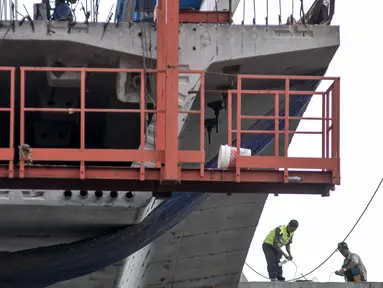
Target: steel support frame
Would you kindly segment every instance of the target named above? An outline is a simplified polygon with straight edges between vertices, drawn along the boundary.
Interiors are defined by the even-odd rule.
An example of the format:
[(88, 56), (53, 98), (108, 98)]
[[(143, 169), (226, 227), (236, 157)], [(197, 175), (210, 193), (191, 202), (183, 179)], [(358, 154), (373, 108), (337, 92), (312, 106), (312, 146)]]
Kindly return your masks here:
[(78, 179), (78, 167), (59, 166), (55, 167), (33, 166), (26, 166), (23, 173), (25, 178), (18, 178), (20, 170), (15, 170), (16, 178), (5, 177), (9, 170), (4, 167), (0, 167), (0, 189), (70, 189), (74, 190), (87, 189), (149, 191), (156, 193), (165, 193), (170, 191), (191, 192), (232, 193), (256, 193), (297, 194), (315, 194), (328, 196), (330, 190), (334, 189), (331, 172), (303, 171), (294, 171), (293, 175), (302, 179), (300, 183), (284, 183), (284, 171), (270, 170), (257, 171), (247, 170), (241, 172), (241, 183), (236, 182), (236, 169), (226, 170), (206, 169), (202, 178), (199, 169), (188, 169), (182, 171), (180, 183), (163, 182), (160, 168), (147, 169), (145, 175), (145, 181), (140, 180), (140, 169), (108, 167), (87, 167), (86, 172), (86, 179)]
[(167, 4), (165, 21), (166, 25), (163, 27), (167, 30), (164, 31), (166, 44), (166, 52), (159, 52), (166, 54), (165, 75), (165, 105), (166, 109), (165, 120), (165, 151), (164, 174), (164, 181), (177, 181), (179, 177), (179, 171), (177, 159), (178, 147), (178, 95), (179, 55), (179, 1), (169, 1), (161, 0)]
[[(157, 11), (157, 18), (156, 22), (157, 30), (157, 69), (166, 70), (166, 26), (165, 17), (166, 5), (165, 0), (158, 0)], [(156, 151), (165, 149), (165, 115), (161, 113), (161, 114), (156, 115), (156, 136), (155, 146)], [(165, 82), (166, 76), (162, 73), (157, 73), (156, 90), (156, 109), (161, 110), (165, 110)], [(162, 167), (162, 162), (157, 162), (155, 167)]]
[[(339, 127), (339, 78), (314, 76), (238, 75), (237, 90), (228, 90), (228, 144), (232, 144), (232, 132), (237, 134), (237, 155), (239, 155), (241, 134), (245, 133), (262, 134), (274, 134), (277, 143), (281, 133), (288, 144), (289, 135), (298, 133), (309, 134), (318, 134), (314, 132), (298, 132), (289, 130), (289, 120), (322, 120), (322, 158), (300, 158), (288, 157), (288, 145), (285, 144), (283, 157), (279, 156), (279, 148), (275, 146), (275, 155), (267, 157), (259, 156), (246, 157), (238, 156), (235, 169), (221, 170), (205, 169), (204, 138), (204, 71), (179, 71), (179, 28), (180, 14), (178, 1), (173, 1), (170, 6), (166, 0), (160, 0), (157, 9), (157, 69), (147, 70), (137, 69), (75, 68), (21, 67), (20, 83), (20, 143), (25, 145), (25, 112), (78, 112), (81, 116), (81, 128), (80, 149), (51, 149), (33, 148), (33, 161), (78, 161), (81, 167), (53, 166), (25, 166), (25, 158), (20, 158), (20, 165), (13, 171), (13, 150), (14, 92), (15, 68), (5, 66), (1, 70), (11, 70), (11, 108), (1, 108), (0, 112), (10, 112), (11, 122), (10, 146), (0, 151), (0, 160), (10, 161), (7, 168), (0, 167), (0, 188), (20, 188), (24, 186), (49, 189), (77, 188), (92, 188), (95, 184), (100, 189), (100, 181), (109, 188), (117, 186), (140, 191), (166, 192), (170, 191), (227, 192), (231, 191), (269, 193), (270, 186), (274, 189), (273, 193), (303, 193), (303, 189), (314, 186), (312, 194), (326, 195), (335, 185), (340, 184)], [(116, 109), (86, 109), (85, 104), (85, 83), (87, 72), (115, 72), (140, 73), (143, 79), (143, 73), (157, 73), (157, 106), (152, 111), (145, 108), (145, 81), (141, 82), (140, 97), (141, 109), (122, 110)], [(54, 109), (25, 107), (25, 71), (68, 71), (81, 73), (81, 100), (79, 109)], [(139, 113), (141, 121), (140, 150), (85, 149), (85, 118), (87, 112)], [(200, 73), (201, 83), (200, 90), (201, 106), (200, 110), (178, 111), (178, 78), (180, 73)], [(200, 114), (200, 151), (178, 151), (178, 113)], [(322, 118), (292, 117), (289, 114), (289, 95), (315, 95), (322, 95), (323, 103)], [(247, 116), (241, 114), (241, 98), (242, 94), (272, 94), (275, 98), (275, 116)], [(327, 92), (303, 91), (290, 91), (290, 80), (334, 80)], [(242, 90), (242, 79), (285, 80), (285, 90)], [(156, 117), (156, 146), (154, 151), (144, 150), (145, 134), (144, 124), (146, 113), (154, 113)], [(241, 130), (241, 119), (269, 119), (275, 121), (275, 131), (249, 131)], [(125, 168), (84, 166), (85, 162), (104, 161), (128, 162), (135, 161), (140, 162), (140, 168)], [(237, 129), (232, 130), (232, 94), (237, 94)], [(279, 116), (279, 97), (281, 93), (285, 95), (285, 116)], [(200, 163), (200, 169), (180, 169), (180, 163)], [(148, 169), (144, 167), (144, 162), (157, 162), (156, 168)], [(289, 175), (301, 178), (300, 183), (289, 183)], [(319, 169), (322, 171), (289, 171), (293, 168), (310, 169)], [(279, 131), (279, 120), (284, 120), (284, 131)]]
[[(150, 73), (165, 74), (164, 70), (96, 68), (21, 67), (20, 106), (20, 143), (24, 145), (25, 123), (25, 112), (34, 112), (81, 113), (81, 144), (79, 149), (33, 148), (33, 161), (78, 161), (81, 167), (57, 166), (25, 166), (25, 159), (20, 158), (20, 166), (13, 168), (13, 149), (0, 150), (1, 160), (11, 161), (6, 167), (0, 167), (0, 188), (15, 189), (80, 189), (84, 188), (88, 189), (100, 187), (100, 182), (107, 187), (121, 188), (142, 191), (151, 191), (164, 193), (173, 190), (184, 191), (227, 192), (234, 191), (248, 193), (255, 191), (266, 194), (274, 186), (276, 193), (304, 193), (304, 189), (311, 189), (310, 194), (328, 195), (329, 190), (340, 183), (339, 131), (340, 127), (339, 114), (340, 79), (335, 77), (301, 76), (238, 75), (238, 90), (228, 90), (228, 143), (232, 142), (232, 133), (236, 133), (239, 140), (242, 133), (265, 134), (274, 134), (277, 140), (281, 133), (286, 139), (291, 134), (322, 134), (322, 158), (296, 158), (288, 156), (284, 147), (285, 156), (279, 157), (279, 147), (275, 147), (275, 156), (256, 156), (248, 157), (238, 156), (236, 168), (226, 170), (204, 169), (205, 158), (204, 149), (204, 71), (181, 70), (176, 73), (198, 73), (201, 78), (201, 110), (178, 111), (178, 103), (170, 102), (176, 120), (179, 113), (200, 114), (200, 149), (187, 151), (166, 151), (166, 149), (144, 150), (144, 113), (154, 113), (158, 122), (159, 115), (166, 115), (169, 99), (164, 104), (164, 110), (154, 109), (149, 111), (144, 105), (137, 109), (90, 109), (85, 107), (85, 78), (87, 72), (103, 72)], [(85, 114), (93, 112), (126, 113), (139, 113), (141, 117), (141, 148), (137, 150), (85, 149)], [(25, 107), (25, 71), (69, 71), (81, 73), (81, 95), (80, 108), (71, 109), (65, 108), (47, 108)], [(323, 102), (322, 117), (294, 117), (289, 115), (279, 116), (279, 106), (275, 104), (275, 116), (253, 116), (241, 115), (241, 96), (247, 94), (272, 94), (278, 104), (280, 94), (286, 94), (285, 110), (289, 108), (288, 99), (290, 95), (322, 95)], [(275, 120), (275, 130), (241, 130), (241, 125), (232, 130), (232, 94), (238, 94), (237, 118), (238, 124), (243, 119), (258, 119)], [(276, 79), (285, 80), (286, 86), (284, 90), (241, 90), (241, 79)], [(333, 84), (324, 92), (316, 91), (291, 91), (288, 84), (293, 80), (332, 80)], [(322, 120), (322, 132), (304, 131), (289, 131), (289, 120)], [(85, 166), (85, 162), (96, 162), (108, 161), (125, 162), (137, 161), (141, 163), (140, 168), (95, 167), (90, 165)], [(176, 167), (175, 181), (164, 181), (164, 168), (161, 164), (166, 162), (167, 152), (175, 159)], [(179, 163), (196, 163), (200, 163), (200, 169), (179, 169)], [(11, 108), (2, 108), (0, 112), (10, 112), (12, 128), (14, 121), (14, 101), (11, 101)], [(145, 168), (143, 162), (154, 162), (161, 163), (156, 169)], [(298, 183), (289, 183), (288, 176), (296, 176), (302, 180)], [(291, 171), (292, 168), (311, 169), (319, 169), (322, 171)], [(167, 139), (166, 126), (157, 136)], [(143, 104), (145, 87), (142, 81), (140, 98)], [(279, 120), (285, 120), (284, 130), (278, 130)], [(13, 147), (13, 129), (11, 130), (9, 147)], [(14, 86), (11, 82), (11, 100), (14, 100)], [(177, 132), (177, 127), (174, 125), (169, 127)], [(178, 145), (176, 133), (175, 140), (174, 144)], [(168, 68), (168, 74), (174, 71)], [(178, 84), (177, 76), (174, 81)], [(11, 79), (15, 80), (14, 73)]]
[[(238, 140), (242, 133), (265, 134), (273, 134), (277, 140), (282, 133), (286, 141), (290, 134), (322, 134), (322, 158), (296, 158), (287, 156), (287, 147), (284, 147), (285, 156), (279, 156), (279, 147), (275, 147), (275, 156), (254, 156), (250, 157), (238, 156), (235, 169), (219, 170), (204, 169), (205, 160), (204, 145), (204, 71), (182, 70), (176, 71), (175, 76), (179, 73), (193, 73), (201, 76), (201, 110), (178, 111), (178, 97), (171, 99), (163, 99), (163, 110), (155, 109), (149, 110), (143, 105), (138, 109), (91, 109), (85, 107), (85, 78), (87, 72), (120, 73), (154, 73), (166, 75), (166, 70), (158, 70), (99, 68), (21, 67), (20, 100), (20, 143), (25, 145), (25, 112), (80, 113), (81, 146), (77, 149), (33, 148), (33, 162), (45, 161), (50, 162), (72, 161), (81, 163), (79, 167), (45, 166), (25, 166), (25, 159), (21, 157), (19, 166), (14, 169), (12, 149), (0, 150), (1, 160), (11, 161), (6, 167), (0, 167), (0, 188), (23, 187), (28, 183), (34, 187), (40, 185), (58, 189), (62, 188), (69, 183), (75, 187), (92, 186), (101, 179), (112, 185), (123, 180), (125, 187), (142, 187), (142, 191), (153, 185), (159, 190), (174, 188), (180, 191), (192, 187), (198, 191), (205, 191), (212, 182), (219, 186), (233, 182), (240, 182), (237, 188), (241, 190), (241, 185), (246, 184), (247, 189), (258, 187), (256, 183), (283, 183), (290, 187), (289, 176), (303, 175), (299, 185), (319, 185), (327, 188), (340, 183), (339, 130), (339, 109), (340, 79), (336, 77), (298, 76), (238, 75), (238, 89), (228, 91), (228, 143), (232, 143), (232, 133), (236, 133)], [(141, 144), (139, 150), (85, 149), (85, 114), (98, 112), (123, 113), (139, 113), (141, 118)], [(25, 75), (27, 71), (68, 71), (81, 73), (81, 95), (80, 108), (51, 108), (25, 107)], [(164, 129), (158, 129), (157, 135), (165, 141), (168, 137), (166, 124), (176, 131), (171, 144), (178, 146), (177, 127), (174, 123), (179, 113), (200, 114), (200, 150), (168, 150), (164, 149), (144, 150), (144, 125), (145, 113), (154, 113), (158, 122), (159, 114), (167, 117), (168, 107), (175, 111), (174, 115), (168, 118)], [(289, 95), (322, 95), (323, 102), (322, 117), (294, 117), (289, 115), (279, 116), (279, 94), (286, 94), (285, 110), (289, 109)], [(274, 116), (255, 116), (241, 115), (241, 96), (246, 94), (261, 95), (273, 94), (276, 101)], [(284, 80), (286, 85), (285, 90), (241, 90), (241, 79), (275, 79)], [(288, 84), (294, 80), (332, 80), (333, 84), (325, 91), (291, 91)], [(322, 120), (322, 132), (304, 131), (289, 131), (289, 120)], [(240, 123), (242, 119), (256, 119), (275, 120), (275, 130), (242, 130)], [(130, 162), (132, 161), (140, 162), (140, 168), (95, 167), (90, 165), (85, 166), (85, 162)], [(164, 181), (164, 166), (170, 155), (175, 162), (171, 172), (176, 181)], [(237, 129), (232, 129), (232, 94), (238, 94), (237, 117), (238, 125)], [(200, 163), (200, 169), (180, 169), (179, 163)], [(11, 108), (2, 108), (2, 112), (10, 112), (12, 128), (14, 115), (14, 101), (11, 101)], [(156, 162), (161, 164), (156, 169), (144, 168), (144, 162)], [(145, 84), (141, 82), (140, 102), (144, 103)], [(293, 169), (319, 169), (320, 171), (305, 172), (288, 170)], [(278, 128), (280, 119), (285, 121), (284, 130)], [(11, 99), (14, 100), (14, 85), (11, 84)], [(11, 128), (10, 148), (13, 144), (13, 130)], [(138, 185), (136, 181), (151, 183)], [(174, 70), (166, 67), (170, 75)], [(177, 89), (173, 89), (174, 94), (178, 95)], [(240, 146), (240, 139), (237, 146), (237, 153)], [(55, 185), (48, 179), (55, 179)], [(173, 81), (178, 84), (178, 76)], [(201, 183), (199, 190), (196, 183)], [(10, 77), (14, 81), (14, 75)], [(266, 171), (270, 169), (274, 172)]]
[[(144, 73), (149, 73), (166, 74), (165, 70), (146, 69), (95, 68), (29, 67), (20, 67), (20, 143), (25, 144), (25, 112), (80, 113), (80, 148), (75, 149), (59, 148), (33, 148), (32, 157), (34, 163), (41, 161), (61, 161), (65, 162), (72, 161), (78, 161), (80, 165), (78, 172), (79, 179), (88, 179), (85, 162), (129, 162), (136, 161), (141, 163), (139, 168), (141, 181), (145, 180), (145, 171), (144, 162), (150, 162), (161, 163), (161, 167), (166, 161), (166, 157), (170, 155), (175, 162), (175, 169), (176, 181), (178, 181), (180, 176), (179, 171), (179, 163), (200, 163), (200, 175), (203, 176), (205, 160), (204, 145), (204, 135), (201, 136), (200, 146), (200, 150), (182, 150), (184, 151), (162, 149), (148, 150), (144, 150), (145, 138), (145, 114), (152, 113), (156, 116), (156, 119), (164, 119), (159, 116), (167, 114), (165, 110), (153, 109), (146, 109), (145, 100), (145, 82), (141, 81), (140, 100), (142, 104), (139, 109), (94, 109), (85, 107), (86, 91), (85, 82), (86, 72), (99, 73), (140, 73), (143, 80)], [(47, 72), (50, 71), (63, 71), (77, 72), (81, 73), (81, 83), (80, 108), (51, 108), (25, 107), (25, 88), (26, 72)], [(98, 149), (85, 149), (85, 121), (86, 113), (104, 113), (140, 113), (140, 147), (138, 150)], [(174, 124), (174, 119), (178, 119), (178, 113), (199, 114), (201, 123), (200, 129), (204, 128), (204, 107), (202, 104), (200, 110), (178, 111), (178, 91), (177, 94), (175, 108), (172, 108), (174, 116), (168, 119), (168, 124)], [(176, 129), (175, 143), (178, 149), (178, 130), (177, 123), (168, 129), (159, 129), (158, 136), (162, 139), (166, 139), (166, 132), (172, 129)], [(28, 159), (25, 157), (20, 157), (19, 170), (16, 177), (22, 178), (26, 177), (24, 172), (26, 167), (25, 163)], [(182, 70), (177, 72), (188, 74), (198, 74), (202, 80), (205, 72), (197, 70)], [(204, 93), (201, 93), (201, 103), (204, 103)], [(204, 90), (203, 80), (201, 86)], [(178, 77), (176, 78), (178, 89)], [(62, 178), (58, 174), (56, 178)]]
[[(284, 178), (282, 182), (286, 183), (290, 182), (290, 173), (289, 169), (316, 169), (324, 171), (331, 171), (332, 175), (332, 184), (336, 185), (340, 185), (340, 77), (334, 77), (312, 76), (252, 75), (237, 75), (237, 90), (228, 90), (228, 143), (232, 143), (232, 133), (236, 134), (236, 144), (237, 154), (235, 170), (236, 170), (236, 182), (242, 182), (241, 174), (244, 169), (283, 169)], [(294, 157), (288, 157), (288, 148), (289, 138), (291, 134), (302, 134), (313, 135), (317, 134), (322, 136), (322, 158)], [(242, 134), (274, 134), (275, 138), (274, 143), (274, 156), (240, 156), (241, 140)], [(289, 115), (290, 101), (290, 95), (322, 95), (322, 117), (294, 117)], [(242, 103), (241, 101), (242, 95), (262, 95), (274, 95), (275, 99), (274, 116), (256, 116), (242, 115), (241, 110)], [(242, 90), (242, 79), (273, 80), (283, 80), (285, 83), (285, 90)], [(317, 91), (294, 91), (290, 90), (290, 82), (294, 80), (308, 81), (317, 80), (328, 80), (333, 82), (325, 92)], [(322, 131), (290, 131), (289, 126), (290, 120), (318, 120), (322, 122)], [(243, 119), (264, 120), (274, 120), (275, 131), (269, 130), (241, 130), (241, 123)], [(237, 95), (237, 106), (236, 116), (237, 129), (232, 129), (232, 112), (231, 110), (233, 93)], [(285, 116), (279, 116), (279, 95), (285, 94)], [(279, 137), (282, 133), (285, 141), (283, 157), (279, 157)], [(279, 131), (279, 121), (284, 119), (284, 130)], [(329, 108), (331, 103), (331, 114)], [(295, 170), (290, 172), (294, 174)]]

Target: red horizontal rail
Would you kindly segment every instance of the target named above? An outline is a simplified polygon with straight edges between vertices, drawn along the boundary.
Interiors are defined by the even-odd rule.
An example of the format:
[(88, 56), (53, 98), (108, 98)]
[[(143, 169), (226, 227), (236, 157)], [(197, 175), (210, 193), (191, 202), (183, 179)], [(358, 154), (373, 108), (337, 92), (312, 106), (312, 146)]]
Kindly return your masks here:
[(336, 165), (337, 159), (327, 158), (302, 158), (292, 157), (284, 158), (286, 157), (263, 156), (238, 156), (236, 166), (242, 168), (272, 169), (288, 168), (291, 169), (321, 169), (332, 170), (335, 165)]
[(14, 149), (12, 148), (0, 148), (0, 160), (13, 161), (14, 157)]
[(22, 66), (21, 68), (20, 66), (20, 71), (29, 72), (75, 72), (98, 73), (143, 73), (141, 72), (150, 73), (164, 73), (165, 71), (166, 70), (152, 69), (145, 69), (147, 70), (140, 69), (136, 69), (114, 68), (99, 68), (77, 67), (32, 67)]
[[(270, 116), (246, 115), (241, 115), (241, 119), (245, 119), (264, 120), (272, 120), (276, 119), (279, 120), (283, 120), (287, 118), (284, 116)], [(289, 116), (288, 119), (291, 120), (322, 120), (320, 121), (327, 120), (331, 120), (334, 118), (323, 117), (325, 118), (319, 117), (303, 117)]]
[[(165, 110), (136, 109), (102, 109), (84, 108), (83, 112), (92, 113), (139, 113), (142, 111), (146, 113), (165, 113)], [(26, 112), (47, 112), (68, 113), (72, 113), (76, 112), (77, 113), (82, 111), (82, 109), (80, 108), (43, 108), (31, 107), (27, 107), (23, 109)]]
[[(240, 130), (239, 132), (242, 134), (275, 134), (276, 132), (273, 130)], [(322, 132), (320, 131), (295, 131), (291, 130), (286, 133), (293, 134), (311, 134), (316, 135), (314, 134), (322, 135)], [(282, 130), (277, 133), (284, 134), (286, 132)], [(233, 131), (232, 129), (232, 133), (236, 133), (238, 131), (234, 129)]]
[[(264, 96), (278, 94), (283, 94), (287, 91), (283, 90), (240, 90), (241, 94), (251, 95), (252, 94), (260, 94)], [(312, 91), (308, 91), (310, 90), (304, 91), (300, 90), (300, 91), (293, 90), (289, 92), (289, 95), (303, 95), (303, 96), (307, 95), (311, 96), (312, 95), (322, 95), (326, 93), (327, 92)], [(237, 94), (238, 92), (238, 90), (230, 90), (232, 94)]]
[[(79, 179), (79, 171), (78, 167), (62, 166), (48, 166), (39, 165), (35, 166), (25, 166), (24, 173), (26, 178), (59, 179)], [(86, 174), (85, 179), (135, 180), (139, 179), (140, 168), (97, 167), (91, 166), (86, 168)], [(236, 174), (234, 169), (230, 170), (205, 169), (202, 177), (198, 169), (182, 169), (181, 177), (180, 181), (193, 181), (236, 182)], [(241, 173), (241, 182), (279, 183), (284, 181), (283, 171), (269, 170), (243, 170)], [(331, 183), (332, 179), (332, 172), (302, 171), (293, 171), (292, 175), (302, 178), (301, 183), (313, 184), (318, 183)], [(161, 181), (161, 169), (157, 168), (146, 168), (145, 175), (145, 180), (156, 180)], [(5, 167), (0, 167), (0, 178), (6, 177), (8, 171)], [(21, 173), (16, 168), (15, 173)]]
[[(164, 161), (164, 151), (142, 150), (120, 149), (70, 149), (48, 148), (33, 148), (33, 161), (53, 161), (74, 162), (78, 161), (95, 162), (131, 162), (135, 161), (140, 162), (151, 162), (155, 161), (162, 162)], [(178, 158), (181, 163), (204, 163), (204, 156), (199, 151), (187, 150), (180, 150), (178, 153)]]
[[(265, 194), (269, 193), (288, 194), (317, 194), (328, 197), (330, 190), (333, 190), (333, 185), (329, 185), (332, 178), (331, 172), (295, 171), (293, 175), (303, 180), (299, 183), (280, 184), (284, 178), (283, 171), (276, 171), (244, 170), (241, 177), (243, 182), (239, 185), (235, 182), (237, 173), (233, 170), (216, 170), (206, 169), (204, 175), (200, 177), (200, 171), (196, 169), (181, 170), (181, 178), (178, 184), (169, 184), (161, 182), (162, 176), (161, 168), (147, 168), (145, 181), (138, 181), (141, 174), (140, 169), (130, 168), (88, 167), (84, 179), (80, 180), (78, 176), (78, 168), (70, 167), (62, 167), (27, 166), (24, 172), (26, 179), (6, 179), (2, 178), (8, 170), (0, 166), (0, 185), (6, 185), (12, 189), (57, 189), (59, 184), (63, 189), (106, 189), (140, 191), (152, 191), (156, 193), (175, 191), (186, 192), (231, 193), (256, 193)], [(20, 172), (17, 168), (14, 175), (19, 176)]]
[(231, 14), (230, 12), (222, 11), (213, 12), (207, 11), (202, 11), (184, 10), (180, 10), (179, 18), (179, 22), (182, 23), (213, 23), (222, 24), (229, 23), (231, 19)]
[(241, 74), (236, 76), (241, 80), (244, 79), (251, 79), (272, 80), (312, 80), (310, 81), (317, 80), (319, 81), (326, 80), (336, 81), (340, 78), (338, 77), (316, 76), (295, 75), (294, 75), (255, 75)]

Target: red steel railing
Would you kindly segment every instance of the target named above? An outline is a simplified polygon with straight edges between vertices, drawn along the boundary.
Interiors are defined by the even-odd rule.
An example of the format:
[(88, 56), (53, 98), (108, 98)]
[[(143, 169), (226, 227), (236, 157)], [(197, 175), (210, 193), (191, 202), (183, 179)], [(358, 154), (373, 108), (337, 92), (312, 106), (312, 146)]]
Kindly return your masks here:
[[(79, 179), (86, 179), (86, 171), (85, 162), (140, 162), (140, 167), (139, 180), (145, 180), (145, 170), (144, 162), (157, 162), (164, 163), (165, 159), (164, 150), (144, 150), (145, 142), (145, 114), (148, 113), (165, 113), (165, 110), (145, 109), (145, 81), (142, 80), (140, 85), (140, 109), (93, 109), (85, 107), (86, 95), (86, 89), (85, 85), (87, 73), (138, 73), (144, 79), (144, 73), (164, 73), (164, 71), (151, 69), (147, 69), (91, 68), (31, 67), (21, 67), (20, 87), (20, 143), (24, 144), (25, 140), (25, 112), (37, 112), (80, 113), (80, 148), (76, 149), (58, 148), (33, 148), (33, 162), (43, 161), (66, 162), (80, 161), (79, 174)], [(25, 107), (25, 84), (26, 72), (49, 72), (47, 71), (74, 72), (79, 72), (81, 76), (80, 85), (80, 108), (75, 109), (71, 108), (49, 108)], [(85, 121), (86, 113), (101, 113), (140, 113), (140, 148), (136, 150), (130, 149), (85, 149)], [(178, 151), (177, 159), (178, 163), (200, 163), (200, 176), (204, 175), (205, 154), (204, 149), (204, 134), (202, 133), (200, 140), (200, 151), (188, 150), (182, 150)], [(202, 104), (200, 110), (179, 111), (179, 113), (186, 114), (199, 114), (201, 123), (200, 127), (203, 132), (204, 122), (204, 105)], [(204, 72), (192, 70), (180, 70), (179, 74), (199, 74), (202, 80), (200, 85), (204, 90)], [(19, 178), (28, 177), (25, 174), (25, 158), (20, 158)], [(204, 93), (201, 93), (201, 103), (204, 103)], [(61, 172), (58, 172), (54, 177), (62, 177)]]
[[(153, 185), (164, 185), (164, 168), (166, 164), (166, 155), (177, 164), (170, 173), (177, 176), (177, 189), (192, 191), (211, 191), (215, 189), (219, 192), (232, 191), (254, 191), (254, 186), (249, 186), (245, 183), (254, 185), (288, 183), (291, 175), (301, 179), (299, 188), (287, 185), (284, 193), (304, 193), (309, 188), (315, 194), (326, 194), (331, 186), (340, 184), (339, 129), (339, 78), (314, 76), (291, 76), (237, 75), (237, 90), (228, 90), (228, 144), (232, 144), (232, 134), (235, 133), (237, 139), (236, 146), (238, 151), (241, 145), (241, 134), (248, 133), (274, 135), (276, 144), (281, 136), (286, 140), (281, 157), (279, 145), (275, 145), (273, 156), (237, 156), (236, 168), (223, 170), (213, 169), (205, 169), (205, 126), (205, 95), (204, 71), (181, 70), (180, 74), (198, 74), (200, 78), (200, 110), (173, 111), (175, 106), (159, 109), (146, 109), (145, 100), (145, 81), (140, 82), (140, 109), (95, 109), (85, 107), (87, 73), (139, 73), (144, 80), (144, 73), (166, 73), (162, 70), (93, 68), (20, 67), (20, 145), (25, 144), (25, 113), (43, 112), (80, 113), (80, 148), (32, 148), (33, 165), (26, 165), (27, 158), (21, 155), (19, 165), (13, 166), (14, 156), (15, 68), (4, 67), (0, 69), (11, 71), (11, 104), (9, 108), (1, 108), (0, 112), (10, 112), (10, 140), (9, 147), (0, 150), (0, 160), (9, 162), (6, 168), (0, 166), (0, 178), (12, 178), (16, 180), (22, 178), (33, 180), (44, 179), (44, 181), (22, 183), (33, 183), (37, 187), (44, 185), (57, 187), (57, 179), (74, 181), (79, 188), (85, 182), (88, 189), (91, 185), (89, 181), (100, 181), (96, 185), (108, 185), (123, 180), (125, 190), (127, 181), (133, 185), (132, 189), (153, 191)], [(140, 113), (140, 149), (93, 149), (85, 148), (85, 120), (87, 113)], [(26, 92), (25, 87), (26, 73), (43, 72), (49, 71), (80, 72), (80, 108), (55, 108), (25, 107)], [(179, 113), (199, 115), (200, 121), (199, 129), (200, 141), (198, 150), (172, 150), (165, 146), (169, 137), (165, 130), (172, 129), (174, 138), (174, 129), (177, 128), (178, 119), (174, 119)], [(288, 140), (291, 134), (322, 134), (322, 158), (292, 157), (288, 155)], [(323, 95), (322, 117), (295, 117), (289, 115), (290, 95)], [(275, 98), (274, 116), (253, 116), (241, 114), (241, 96), (251, 94), (270, 94)], [(154, 113), (157, 122), (156, 141), (160, 138), (162, 144), (151, 150), (144, 150), (146, 113)], [(283, 90), (243, 90), (242, 79), (281, 80), (286, 84)], [(333, 84), (325, 91), (290, 91), (290, 81), (312, 81), (331, 80)], [(291, 130), (289, 120), (308, 120), (321, 121), (322, 131), (318, 132), (310, 131), (299, 132)], [(274, 130), (242, 130), (241, 119), (263, 120), (273, 120), (275, 124)], [(140, 168), (122, 167), (96, 167), (90, 162), (135, 162), (140, 162)], [(237, 128), (232, 128), (232, 94), (237, 94)], [(257, 192), (268, 193), (282, 186), (263, 185), (257, 188)], [(279, 116), (280, 95), (285, 95), (285, 116)], [(182, 169), (180, 163), (199, 163), (199, 169)], [(57, 165), (58, 162), (78, 162), (79, 166)], [(144, 162), (156, 162), (156, 168), (145, 168)], [(159, 118), (163, 119), (168, 117), (165, 125), (158, 125)], [(161, 93), (161, 103), (169, 95)], [(284, 129), (279, 129), (279, 122), (284, 120)], [(231, 185), (239, 182), (244, 183), (240, 188)], [(42, 162), (50, 162), (56, 166), (38, 164)], [(18, 188), (29, 185), (15, 184)], [(307, 169), (318, 169), (318, 171), (307, 171)], [(300, 168), (300, 171), (290, 170)], [(175, 139), (171, 139), (172, 145)]]
[[(279, 169), (283, 168), (284, 174), (284, 183), (289, 182), (289, 169), (320, 169), (324, 171), (331, 171), (333, 184), (340, 185), (340, 162), (339, 153), (340, 147), (339, 142), (340, 134), (339, 130), (340, 122), (340, 107), (339, 103), (340, 83), (340, 79), (335, 77), (307, 76), (279, 76), (257, 75), (237, 75), (238, 86), (237, 90), (232, 90), (228, 91), (228, 107), (232, 107), (232, 95), (237, 94), (237, 105), (236, 117), (237, 129), (232, 129), (232, 109), (228, 108), (228, 143), (232, 143), (232, 134), (236, 132), (236, 139), (237, 155), (240, 155), (241, 139), (241, 134), (274, 134), (274, 156), (237, 156), (236, 163), (236, 181), (240, 181), (241, 173), (241, 169), (247, 169), (251, 168), (262, 169)], [(304, 134), (313, 135), (318, 134), (322, 136), (322, 158), (304, 157), (288, 157), (288, 148), (289, 138), (291, 134)], [(290, 103), (290, 95), (322, 95), (322, 117), (298, 117), (289, 115)], [(274, 112), (274, 116), (253, 116), (241, 114), (241, 101), (242, 95), (274, 95), (275, 101)], [(242, 90), (242, 79), (275, 80), (284, 80), (285, 84), (285, 90)], [(311, 81), (329, 80), (333, 82), (326, 91), (298, 91), (290, 90), (290, 80)], [(289, 125), (290, 120), (313, 120), (322, 122), (322, 131), (289, 131)], [(241, 130), (241, 119), (266, 120), (274, 120), (274, 130)], [(285, 95), (285, 116), (279, 116), (280, 108), (279, 110), (280, 95)], [(279, 145), (279, 137), (282, 132), (284, 136), (284, 156), (280, 156)], [(279, 121), (284, 119), (284, 129), (279, 131)]]

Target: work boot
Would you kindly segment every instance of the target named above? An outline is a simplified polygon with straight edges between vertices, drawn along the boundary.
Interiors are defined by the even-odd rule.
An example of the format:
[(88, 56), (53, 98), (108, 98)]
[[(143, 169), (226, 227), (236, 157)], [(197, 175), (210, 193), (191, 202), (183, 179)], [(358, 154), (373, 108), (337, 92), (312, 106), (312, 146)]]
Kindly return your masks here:
[(278, 279), (276, 278), (270, 278), (270, 281), (278, 281)]
[(285, 281), (285, 277), (280, 276), (276, 278), (278, 279), (276, 280), (281, 281)]

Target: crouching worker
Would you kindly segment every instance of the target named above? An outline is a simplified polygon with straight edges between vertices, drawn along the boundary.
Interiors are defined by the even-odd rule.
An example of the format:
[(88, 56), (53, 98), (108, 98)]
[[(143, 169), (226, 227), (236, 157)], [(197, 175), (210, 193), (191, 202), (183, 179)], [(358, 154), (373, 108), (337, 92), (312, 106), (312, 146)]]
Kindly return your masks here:
[(347, 244), (344, 242), (338, 243), (338, 249), (341, 254), (345, 257), (344, 262), (341, 269), (335, 272), (336, 275), (343, 276), (347, 279), (348, 282), (363, 282), (367, 281), (367, 272), (365, 267), (359, 255), (351, 252), (350, 251)]
[[(291, 220), (288, 225), (282, 225), (272, 230), (268, 235), (264, 241), (262, 247), (266, 258), (269, 277), (271, 281), (284, 281), (282, 266), (279, 263), (283, 255), (287, 260), (291, 261), (293, 258), (291, 255), (291, 249), (290, 247), (294, 233), (298, 227), (298, 221), (294, 220)], [(284, 245), (286, 248), (287, 254), (281, 249)]]

